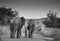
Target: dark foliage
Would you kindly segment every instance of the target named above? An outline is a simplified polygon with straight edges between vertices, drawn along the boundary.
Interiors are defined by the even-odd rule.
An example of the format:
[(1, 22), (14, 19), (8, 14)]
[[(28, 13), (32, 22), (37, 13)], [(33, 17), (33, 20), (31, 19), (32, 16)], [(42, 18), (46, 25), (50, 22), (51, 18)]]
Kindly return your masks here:
[(42, 21), (44, 22), (42, 23), (46, 25), (46, 27), (52, 28), (50, 27), (55, 28), (60, 28), (60, 18), (57, 18), (56, 15), (54, 17), (53, 14), (49, 15), (51, 16), (46, 16), (50, 19), (48, 21), (47, 17), (46, 20)]
[(11, 21), (9, 20), (13, 18), (11, 17), (14, 17), (18, 15), (18, 12), (16, 11), (12, 11), (12, 8), (10, 8), (0, 7), (0, 25), (3, 24), (1, 25), (6, 24), (7, 24)]
[(44, 21), (43, 20), (43, 24), (47, 25), (45, 26), (48, 27), (52, 27), (53, 23), (52, 22)]

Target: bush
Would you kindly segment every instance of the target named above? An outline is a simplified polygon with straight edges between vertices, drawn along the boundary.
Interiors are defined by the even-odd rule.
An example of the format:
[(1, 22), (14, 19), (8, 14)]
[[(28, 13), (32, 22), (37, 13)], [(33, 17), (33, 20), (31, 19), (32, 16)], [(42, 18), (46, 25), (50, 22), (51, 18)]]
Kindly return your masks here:
[(19, 14), (18, 13), (17, 11), (12, 11), (12, 8), (10, 8), (0, 7), (0, 25), (3, 24), (1, 25), (9, 24), (11, 19), (14, 17), (15, 17)]
[[(55, 16), (54, 13), (50, 14), (51, 13), (46, 14), (48, 15), (46, 19), (46, 20), (43, 21), (43, 24), (45, 24), (47, 28), (48, 27), (51, 28), (49, 27), (56, 28), (60, 28), (60, 18), (57, 18), (56, 14)], [(48, 20), (48, 18), (49, 18), (49, 19)]]

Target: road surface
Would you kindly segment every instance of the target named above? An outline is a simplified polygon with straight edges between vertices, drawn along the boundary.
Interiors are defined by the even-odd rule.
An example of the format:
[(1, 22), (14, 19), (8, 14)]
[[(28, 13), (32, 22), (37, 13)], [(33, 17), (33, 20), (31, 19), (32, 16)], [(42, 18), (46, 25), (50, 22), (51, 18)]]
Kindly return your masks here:
[(12, 39), (8, 37), (6, 37), (2, 38), (2, 41), (49, 41), (53, 39), (51, 38), (44, 37), (41, 35), (37, 35), (35, 34), (33, 38), (24, 38), (24, 37), (23, 35), (20, 39), (14, 38), (16, 39)]

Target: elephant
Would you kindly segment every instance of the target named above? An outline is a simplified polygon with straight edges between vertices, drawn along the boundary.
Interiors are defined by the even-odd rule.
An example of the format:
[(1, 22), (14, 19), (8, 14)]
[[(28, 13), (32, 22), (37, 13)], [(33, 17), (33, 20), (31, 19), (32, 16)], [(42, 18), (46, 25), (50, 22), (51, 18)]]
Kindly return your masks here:
[(27, 21), (26, 20), (25, 27), (25, 37), (33, 38), (33, 34), (35, 27), (34, 21), (35, 20), (31, 19)]
[[(10, 38), (20, 38), (21, 34), (21, 30), (23, 26), (25, 23), (25, 18), (23, 17), (16, 17), (12, 19), (10, 25), (10, 29), (11, 35), (10, 33)], [(17, 34), (16, 36), (16, 32), (17, 30)]]

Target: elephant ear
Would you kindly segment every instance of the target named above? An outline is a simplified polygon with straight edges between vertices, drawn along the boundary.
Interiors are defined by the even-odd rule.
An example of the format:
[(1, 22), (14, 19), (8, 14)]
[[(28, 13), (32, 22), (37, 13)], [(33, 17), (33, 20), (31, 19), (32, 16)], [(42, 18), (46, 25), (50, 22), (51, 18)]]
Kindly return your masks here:
[(21, 17), (22, 23), (24, 26), (25, 22), (25, 18), (23, 17)]
[(22, 21), (25, 21), (25, 18), (23, 17), (21, 17)]
[(27, 29), (30, 30), (30, 26), (28, 26)]

